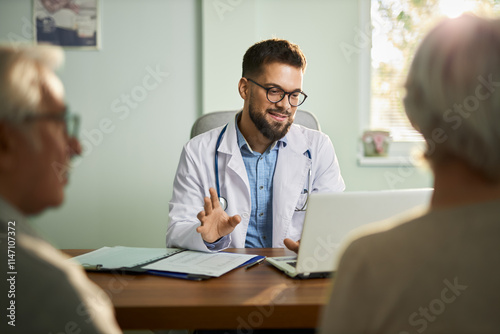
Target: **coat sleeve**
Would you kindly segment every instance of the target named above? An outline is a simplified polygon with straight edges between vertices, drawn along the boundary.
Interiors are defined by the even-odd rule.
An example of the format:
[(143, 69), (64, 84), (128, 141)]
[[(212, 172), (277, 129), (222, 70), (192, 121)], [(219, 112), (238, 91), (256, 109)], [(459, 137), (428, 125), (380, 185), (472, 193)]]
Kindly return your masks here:
[(174, 182), (173, 193), (172, 198), (169, 204), (169, 224), (166, 235), (166, 247), (172, 247), (183, 248), (208, 252), (211, 251), (218, 251), (227, 248), (231, 241), (231, 236), (224, 238), (214, 247), (209, 249), (196, 229), (201, 224), (197, 218), (197, 214), (203, 210), (203, 199), (206, 195), (205, 190), (214, 185), (205, 185), (207, 177), (202, 174), (210, 172), (200, 166), (200, 162), (196, 163), (190, 150), (187, 144), (182, 151)]

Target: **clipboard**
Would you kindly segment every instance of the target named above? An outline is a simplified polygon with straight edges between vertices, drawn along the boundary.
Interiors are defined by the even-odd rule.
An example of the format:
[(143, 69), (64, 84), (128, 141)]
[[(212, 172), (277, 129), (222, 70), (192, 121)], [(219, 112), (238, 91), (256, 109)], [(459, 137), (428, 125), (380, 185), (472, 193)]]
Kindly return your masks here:
[(146, 274), (198, 281), (220, 276), (230, 271), (240, 267), (249, 265), (265, 258), (264, 256), (247, 254), (227, 253), (229, 252), (208, 253), (176, 248), (147, 248), (117, 246), (113, 247), (103, 247), (88, 253), (72, 258), (82, 265), (85, 270), (95, 272), (115, 272), (125, 274)]

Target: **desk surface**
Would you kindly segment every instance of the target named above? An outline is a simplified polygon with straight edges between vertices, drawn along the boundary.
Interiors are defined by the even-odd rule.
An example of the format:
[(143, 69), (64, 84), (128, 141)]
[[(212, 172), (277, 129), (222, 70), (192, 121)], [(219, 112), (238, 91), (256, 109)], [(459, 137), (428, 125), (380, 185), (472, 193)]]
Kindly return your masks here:
[[(251, 329), (264, 328), (316, 328), (321, 309), (326, 302), (331, 279), (319, 279), (299, 280), (291, 279), (264, 261), (248, 270), (238, 268), (220, 277), (202, 281), (192, 281), (148, 275), (125, 275), (117, 273), (88, 273), (89, 278), (104, 290), (110, 297), (115, 307), (117, 320), (122, 329), (240, 329), (245, 332)], [(289, 251), (282, 249), (231, 249), (227, 251), (271, 256), (291, 255)], [(80, 255), (91, 250), (62, 250), (70, 256)]]

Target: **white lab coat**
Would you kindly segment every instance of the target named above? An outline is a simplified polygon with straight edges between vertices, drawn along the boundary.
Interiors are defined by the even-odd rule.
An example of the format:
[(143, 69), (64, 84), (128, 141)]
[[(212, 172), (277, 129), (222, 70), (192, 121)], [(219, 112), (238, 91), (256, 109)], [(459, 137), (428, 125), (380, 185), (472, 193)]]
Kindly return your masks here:
[[(309, 167), (312, 172), (312, 183), (311, 192), (342, 192), (345, 188), (334, 149), (329, 137), (323, 133), (293, 124), (287, 134), (287, 145), (280, 147), (273, 181), (273, 248), (284, 248), (284, 238), (300, 239), (305, 212), (294, 211), (296, 207), (301, 209), (306, 199), (303, 189), (307, 189)], [(188, 142), (183, 148), (174, 182), (173, 196), (170, 202), (169, 224), (166, 236), (167, 247), (177, 247), (210, 252), (196, 229), (201, 224), (196, 215), (203, 210), (203, 198), (209, 195), (209, 187), (216, 188), (215, 173), (215, 149), (217, 140), (223, 127), (219, 127), (199, 135)], [(251, 198), (247, 174), (237, 141), (235, 122), (231, 120), (223, 137), (218, 150), (219, 179), (221, 196), (227, 199), (228, 205), (226, 211), (229, 216), (239, 214), (242, 219), (231, 234), (216, 250), (228, 248), (244, 248), (251, 209)], [(310, 149), (311, 159), (305, 153)]]

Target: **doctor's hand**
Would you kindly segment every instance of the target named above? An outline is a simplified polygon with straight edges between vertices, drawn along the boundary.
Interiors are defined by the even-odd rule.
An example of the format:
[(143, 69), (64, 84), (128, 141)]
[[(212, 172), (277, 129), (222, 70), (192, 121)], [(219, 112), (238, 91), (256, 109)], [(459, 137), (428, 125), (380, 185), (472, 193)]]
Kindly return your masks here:
[(237, 215), (230, 217), (226, 213), (221, 206), (219, 200), (216, 190), (213, 188), (209, 188), (210, 197), (204, 197), (204, 210), (198, 213), (197, 217), (202, 224), (195, 230), (202, 235), (203, 240), (209, 243), (213, 243), (222, 237), (231, 233), (234, 229), (241, 221), (241, 217)]
[(296, 242), (289, 238), (285, 238), (287, 239), (284, 239), (284, 243), (287, 248), (292, 251), (296, 253), (298, 253), (300, 244), (300, 240), (299, 240)]

